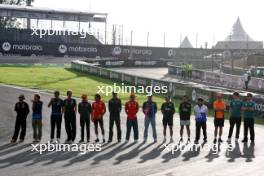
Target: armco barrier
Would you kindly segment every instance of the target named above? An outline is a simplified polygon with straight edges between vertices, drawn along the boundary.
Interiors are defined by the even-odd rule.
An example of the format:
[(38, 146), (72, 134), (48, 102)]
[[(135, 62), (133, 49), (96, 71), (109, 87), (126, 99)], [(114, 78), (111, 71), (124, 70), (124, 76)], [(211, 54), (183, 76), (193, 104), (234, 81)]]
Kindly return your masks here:
[[(232, 75), (228, 74), (218, 73), (201, 70), (194, 69), (193, 71), (192, 69), (192, 79), (197, 81), (213, 85), (219, 85), (224, 86), (229, 88), (240, 89), (245, 86), (243, 80), (242, 76)], [(250, 90), (254, 90), (260, 92), (264, 92), (264, 79), (252, 77), (248, 85)], [(183, 71), (181, 67), (172, 65), (169, 65), (169, 74), (174, 75), (181, 76), (182, 71)]]
[[(131, 75), (127, 74), (101, 67), (98, 67), (98, 65), (89, 63), (82, 61), (73, 61), (71, 64), (71, 68), (74, 70), (83, 72), (89, 74), (98, 76), (116, 81), (120, 83), (126, 83), (130, 85), (140, 85), (145, 87), (148, 86), (153, 85), (161, 87), (166, 85), (169, 93), (172, 98), (180, 98), (184, 95), (188, 95), (192, 102), (196, 102), (198, 97), (202, 97), (209, 106), (211, 107), (215, 97), (216, 93), (222, 93), (226, 102), (229, 102), (232, 94), (233, 90), (226, 89), (222, 88), (217, 88), (206, 86), (201, 87), (183, 83), (172, 82), (154, 79), (146, 78), (144, 77)], [(264, 96), (258, 94), (254, 94), (254, 99), (257, 103), (256, 107), (256, 111), (257, 117), (264, 117)], [(240, 92), (242, 97), (245, 97), (247, 92)]]

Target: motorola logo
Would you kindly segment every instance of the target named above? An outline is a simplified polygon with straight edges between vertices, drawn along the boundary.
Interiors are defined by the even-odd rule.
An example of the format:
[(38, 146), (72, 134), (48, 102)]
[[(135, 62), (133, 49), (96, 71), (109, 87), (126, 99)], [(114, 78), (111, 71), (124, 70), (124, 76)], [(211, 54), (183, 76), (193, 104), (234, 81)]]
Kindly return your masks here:
[(7, 52), (8, 51), (12, 50), (11, 49), (11, 44), (8, 42), (4, 42), (2, 45), (2, 49)]

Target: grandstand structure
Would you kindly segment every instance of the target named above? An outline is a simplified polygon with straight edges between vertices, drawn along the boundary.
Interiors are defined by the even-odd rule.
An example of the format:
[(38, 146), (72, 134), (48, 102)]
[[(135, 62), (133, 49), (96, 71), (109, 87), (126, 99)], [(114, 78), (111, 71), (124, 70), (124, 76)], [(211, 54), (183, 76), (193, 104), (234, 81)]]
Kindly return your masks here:
[[(92, 35), (87, 33), (84, 38), (80, 37), (80, 22), (89, 23), (97, 23), (104, 23), (105, 30), (104, 39), (106, 45), (107, 31), (107, 13), (96, 13), (83, 11), (63, 10), (57, 9), (43, 8), (28, 6), (9, 5), (5, 4), (0, 4), (0, 17), (5, 17), (23, 19), (27, 19), (27, 28), (4, 28), (0, 29), (0, 40), (7, 40), (15, 42), (31, 42), (60, 43), (64, 43), (91, 44), (98, 45), (103, 44), (96, 37)], [(65, 22), (79, 22), (77, 35), (63, 35), (66, 33), (61, 32), (57, 32), (58, 35), (49, 36), (48, 34), (44, 35), (41, 39), (37, 36), (31, 35), (34, 31), (31, 27), (31, 20), (37, 20), (37, 23), (39, 20), (54, 21), (52, 20), (61, 21), (65, 24)], [(54, 33), (53, 29), (49, 29), (49, 33)], [(41, 28), (37, 31), (40, 32)]]

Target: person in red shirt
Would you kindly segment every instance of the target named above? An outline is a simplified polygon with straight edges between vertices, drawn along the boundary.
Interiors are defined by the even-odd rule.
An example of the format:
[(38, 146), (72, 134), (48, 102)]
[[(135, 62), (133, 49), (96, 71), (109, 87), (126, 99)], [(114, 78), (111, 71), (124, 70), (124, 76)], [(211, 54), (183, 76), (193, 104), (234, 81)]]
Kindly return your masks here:
[(139, 107), (138, 103), (135, 99), (135, 94), (132, 93), (130, 96), (130, 101), (126, 102), (125, 107), (125, 111), (127, 115), (127, 127), (126, 140), (128, 143), (130, 136), (131, 128), (133, 128), (134, 134), (134, 139), (136, 143), (138, 140), (139, 135), (138, 132), (137, 111), (138, 113)]
[(96, 138), (95, 142), (99, 142), (98, 133), (98, 123), (99, 123), (101, 130), (103, 138), (103, 142), (105, 142), (105, 135), (103, 121), (103, 115), (105, 114), (106, 110), (105, 104), (102, 100), (101, 102), (101, 96), (98, 94), (96, 94), (95, 97), (95, 101), (92, 105), (92, 121), (94, 122)]

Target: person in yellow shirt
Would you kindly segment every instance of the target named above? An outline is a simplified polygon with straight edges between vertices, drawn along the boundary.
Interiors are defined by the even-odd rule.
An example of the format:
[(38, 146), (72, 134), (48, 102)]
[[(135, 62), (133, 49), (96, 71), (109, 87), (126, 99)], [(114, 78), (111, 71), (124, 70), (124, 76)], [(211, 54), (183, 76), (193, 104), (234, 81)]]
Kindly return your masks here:
[(224, 122), (224, 113), (226, 109), (226, 104), (223, 100), (223, 96), (221, 94), (217, 94), (217, 99), (213, 104), (213, 108), (215, 113), (214, 114), (214, 122), (215, 128), (214, 137), (215, 137), (213, 142), (215, 143), (217, 142), (218, 130), (219, 128), (219, 135), (218, 142), (223, 142), (221, 138), (223, 130)]

